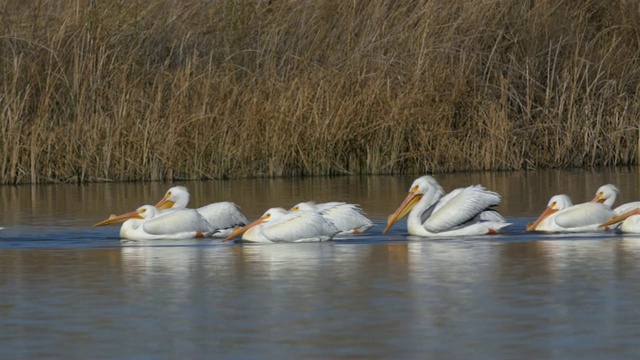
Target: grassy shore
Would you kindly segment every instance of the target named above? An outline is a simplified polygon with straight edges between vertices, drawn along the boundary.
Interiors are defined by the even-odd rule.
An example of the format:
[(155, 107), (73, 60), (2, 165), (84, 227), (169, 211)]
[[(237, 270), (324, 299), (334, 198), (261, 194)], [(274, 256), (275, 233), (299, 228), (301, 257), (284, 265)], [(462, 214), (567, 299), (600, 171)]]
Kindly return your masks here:
[(639, 159), (640, 5), (634, 1), (459, 0), (403, 1), (284, 0), (100, 1), (62, 0), (0, 1), (0, 184), (26, 183), (231, 178), (236, 177), (411, 173), (637, 164)]

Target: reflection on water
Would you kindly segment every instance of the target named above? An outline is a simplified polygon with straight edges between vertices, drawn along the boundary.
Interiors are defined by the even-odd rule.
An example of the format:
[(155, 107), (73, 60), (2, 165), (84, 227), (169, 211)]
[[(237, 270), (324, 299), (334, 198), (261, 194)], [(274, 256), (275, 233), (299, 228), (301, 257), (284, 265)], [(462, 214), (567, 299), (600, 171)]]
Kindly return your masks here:
[(121, 212), (158, 199), (170, 184), (109, 184), (0, 187), (4, 206), (0, 223), (8, 227), (0, 236), (0, 358), (245, 358), (408, 358), (635, 358), (640, 354), (637, 342), (640, 326), (633, 315), (640, 300), (640, 237), (613, 234), (551, 235), (523, 233), (525, 224), (538, 214), (552, 193), (566, 192), (577, 201), (587, 201), (602, 183), (616, 183), (622, 190), (621, 203), (637, 199), (638, 175), (630, 171), (593, 173), (485, 173), (437, 176), (446, 189), (479, 182), (504, 194), (501, 211), (514, 224), (508, 234), (475, 238), (425, 239), (406, 237), (406, 229), (399, 225), (387, 236), (380, 235), (386, 216), (398, 206), (413, 178), (391, 177), (188, 183), (196, 207), (208, 201), (232, 200), (241, 205), (250, 218), (260, 215), (265, 208), (312, 199), (319, 201), (342, 200), (361, 204), (377, 224), (370, 234), (323, 243), (277, 244), (221, 244), (219, 240), (160, 241), (120, 241), (116, 227), (94, 229), (89, 225), (112, 212)]
[(212, 353), (249, 358), (258, 354), (268, 358), (287, 356), (333, 358), (422, 358), (425, 354), (437, 358), (573, 358), (597, 354), (621, 358), (638, 354), (635, 340), (640, 328), (632, 316), (638, 300), (637, 284), (640, 279), (638, 264), (640, 239), (599, 236), (592, 239), (513, 241), (507, 238), (493, 239), (431, 240), (389, 243), (314, 243), (265, 245), (175, 244), (126, 244), (118, 249), (10, 250), (0, 251), (2, 325), (0, 341), (15, 345), (0, 349), (0, 357), (86, 357), (99, 352), (105, 357), (198, 357)]

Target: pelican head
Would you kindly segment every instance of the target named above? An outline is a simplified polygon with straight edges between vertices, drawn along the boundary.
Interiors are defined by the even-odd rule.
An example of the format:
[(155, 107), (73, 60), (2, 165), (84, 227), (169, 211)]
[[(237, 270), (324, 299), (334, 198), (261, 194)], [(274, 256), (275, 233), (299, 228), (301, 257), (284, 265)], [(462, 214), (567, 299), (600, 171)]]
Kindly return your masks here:
[(418, 202), (422, 199), (424, 195), (430, 192), (435, 196), (440, 197), (444, 194), (443, 189), (433, 177), (426, 175), (415, 180), (410, 187), (408, 195), (406, 196), (404, 200), (394, 213), (388, 217), (387, 225), (383, 231), (383, 235), (392, 227), (395, 222), (407, 215)]
[(307, 202), (303, 202), (296, 205), (289, 210), (291, 212), (299, 211), (303, 211), (314, 210), (316, 207), (316, 203), (313, 201), (309, 201)]
[(620, 191), (615, 185), (611, 184), (607, 184), (600, 187), (597, 191), (594, 198), (591, 200), (594, 202), (602, 203), (607, 206), (611, 207), (615, 201)]
[(155, 206), (157, 209), (162, 210), (171, 208), (178, 209), (185, 209), (189, 201), (190, 196), (188, 191), (186, 187), (182, 186), (176, 186), (171, 188), (166, 192), (164, 196)]

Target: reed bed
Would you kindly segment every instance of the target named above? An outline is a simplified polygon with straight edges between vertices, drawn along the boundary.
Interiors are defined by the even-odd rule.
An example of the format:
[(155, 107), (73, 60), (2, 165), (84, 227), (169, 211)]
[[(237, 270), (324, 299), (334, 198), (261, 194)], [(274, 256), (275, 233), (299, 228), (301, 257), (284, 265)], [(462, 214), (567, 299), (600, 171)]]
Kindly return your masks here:
[(36, 0), (20, 2), (0, 0), (0, 183), (76, 182), (444, 172), (474, 170), (500, 170), (637, 164), (639, 159), (640, 11), (639, 2), (602, 0), (585, 1), (433, 0), (396, 1), (290, 0), (254, 1), (245, 0), (125, 1)]

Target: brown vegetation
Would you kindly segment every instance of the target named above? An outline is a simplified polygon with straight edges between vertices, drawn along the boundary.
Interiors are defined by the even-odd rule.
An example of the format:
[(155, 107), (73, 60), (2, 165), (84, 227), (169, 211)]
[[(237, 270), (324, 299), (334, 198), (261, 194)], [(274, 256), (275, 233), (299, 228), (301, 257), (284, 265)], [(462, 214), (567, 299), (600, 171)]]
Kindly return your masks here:
[(465, 170), (637, 164), (640, 74), (640, 5), (637, 1), (457, 0), (373, 1), (316, 0), (115, 1), (45, 0), (21, 1), (0, 0), (0, 183), (221, 178), (225, 177), (447, 172)]

